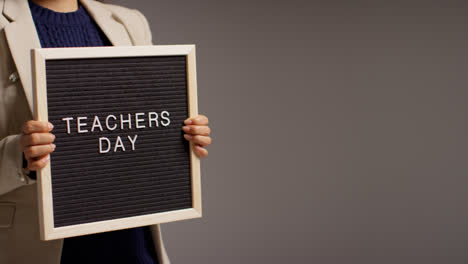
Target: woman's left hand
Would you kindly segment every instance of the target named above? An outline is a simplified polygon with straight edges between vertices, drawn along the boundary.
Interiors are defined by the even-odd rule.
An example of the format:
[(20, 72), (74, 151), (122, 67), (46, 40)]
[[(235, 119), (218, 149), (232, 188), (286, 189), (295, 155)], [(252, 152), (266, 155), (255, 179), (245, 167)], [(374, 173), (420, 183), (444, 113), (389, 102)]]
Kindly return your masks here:
[(186, 134), (184, 135), (185, 139), (190, 141), (194, 143), (194, 152), (198, 157), (203, 158), (207, 156), (208, 152), (205, 147), (211, 144), (210, 129), (208, 126), (208, 118), (203, 115), (199, 115), (194, 117), (186, 119), (184, 122), (185, 126), (181, 127)]

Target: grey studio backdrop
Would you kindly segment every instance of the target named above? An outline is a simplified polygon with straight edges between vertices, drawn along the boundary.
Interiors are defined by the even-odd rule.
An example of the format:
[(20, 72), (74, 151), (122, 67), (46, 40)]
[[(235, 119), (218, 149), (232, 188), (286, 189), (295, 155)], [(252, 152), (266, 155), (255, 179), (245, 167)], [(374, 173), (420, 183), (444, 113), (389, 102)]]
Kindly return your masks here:
[(111, 2), (141, 10), (149, 20), (155, 44), (196, 44), (200, 111), (210, 118), (214, 141), (208, 159), (202, 161), (203, 219), (163, 224), (166, 247), (174, 263), (244, 263), (393, 264), (468, 263), (468, 118), (468, 73), (468, 32), (467, 1), (428, 0), (382, 1), (314, 0), (264, 1), (214, 1), (173, 0), (169, 1), (115, 0)]

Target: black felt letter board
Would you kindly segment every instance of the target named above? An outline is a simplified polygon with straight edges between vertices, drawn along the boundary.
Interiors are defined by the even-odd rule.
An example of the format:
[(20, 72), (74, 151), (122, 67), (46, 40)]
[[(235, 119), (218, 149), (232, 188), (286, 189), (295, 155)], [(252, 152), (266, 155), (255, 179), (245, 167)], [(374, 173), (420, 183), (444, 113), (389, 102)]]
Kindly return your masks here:
[[(51, 154), (51, 172), (54, 226), (58, 227), (168, 211), (192, 207), (189, 143), (183, 138), (182, 123), (188, 116), (186, 56), (147, 56), (141, 57), (96, 58), (76, 59), (55, 59), (46, 61), (47, 107), (49, 120), (54, 126), (56, 150)], [(106, 118), (110, 127), (115, 129), (110, 131), (106, 126)], [(95, 121), (96, 117), (102, 128), (102, 132)], [(158, 115), (157, 123), (154, 112)]]

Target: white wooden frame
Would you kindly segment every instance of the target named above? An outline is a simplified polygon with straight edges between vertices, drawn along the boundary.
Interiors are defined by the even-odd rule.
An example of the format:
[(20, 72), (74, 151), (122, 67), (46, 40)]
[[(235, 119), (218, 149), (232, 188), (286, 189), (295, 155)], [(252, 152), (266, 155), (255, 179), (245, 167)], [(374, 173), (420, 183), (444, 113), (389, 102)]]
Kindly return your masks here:
[[(37, 178), (38, 201), (39, 205), (40, 235), (42, 240), (50, 240), (115, 230), (182, 220), (202, 217), (201, 196), (200, 161), (193, 150), (194, 145), (190, 142), (190, 153), (192, 192), (192, 208), (171, 211), (131, 217), (60, 227), (54, 227), (51, 178), (51, 166), (53, 159), (42, 169), (38, 171)], [(85, 58), (129, 57), (138, 56), (157, 56), (186, 55), (187, 61), (188, 116), (192, 117), (198, 115), (195, 45), (159, 45), (153, 46), (109, 47), (63, 48), (48, 48), (34, 49), (32, 54), (33, 60), (34, 104), (34, 120), (48, 121), (46, 78), (46, 71), (45, 64), (46, 60), (62, 59)]]

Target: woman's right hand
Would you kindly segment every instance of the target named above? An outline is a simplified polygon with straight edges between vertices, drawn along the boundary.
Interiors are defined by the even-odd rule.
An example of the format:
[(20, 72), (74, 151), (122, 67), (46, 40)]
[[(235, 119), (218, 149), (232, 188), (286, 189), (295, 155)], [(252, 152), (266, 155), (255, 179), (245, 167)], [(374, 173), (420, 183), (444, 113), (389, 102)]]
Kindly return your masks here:
[(55, 140), (55, 136), (49, 132), (53, 129), (53, 125), (51, 123), (43, 121), (39, 121), (29, 120), (24, 126), (21, 134), (20, 143), (21, 144), (25, 159), (27, 160), (27, 169), (32, 170), (38, 170), (45, 167), (50, 158), (49, 154), (55, 150), (55, 144), (51, 143)]

